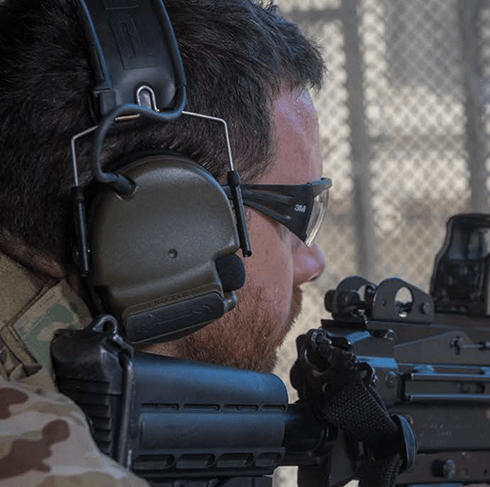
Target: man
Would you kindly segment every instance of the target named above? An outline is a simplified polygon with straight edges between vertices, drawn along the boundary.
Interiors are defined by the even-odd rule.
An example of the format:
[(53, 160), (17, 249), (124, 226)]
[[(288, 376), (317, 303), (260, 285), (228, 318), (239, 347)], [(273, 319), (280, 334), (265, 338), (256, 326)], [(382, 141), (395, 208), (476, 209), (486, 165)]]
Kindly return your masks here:
[[(146, 485), (96, 450), (81, 412), (67, 398), (56, 392), (50, 368), (49, 346), (54, 330), (63, 326), (86, 326), (91, 320), (92, 305), (73, 263), (69, 241), (71, 210), (69, 195), (73, 184), (69, 148), (70, 137), (93, 125), (87, 94), (93, 84), (87, 60), (86, 43), (71, 2), (59, 0), (9, 0), (0, 4), (0, 143), (2, 158), (0, 171), (0, 485)], [(184, 64), (188, 85), (188, 110), (225, 119), (229, 124), (234, 158), (245, 182), (294, 185), (319, 180), (321, 173), (316, 113), (306, 88), (320, 86), (324, 67), (317, 49), (300, 34), (296, 27), (278, 16), (273, 6), (265, 7), (246, 0), (192, 0), (166, 3)], [(178, 341), (144, 347), (147, 351), (263, 371), (272, 371), (277, 350), (302, 305), (300, 285), (320, 275), (324, 267), (323, 257), (317, 246), (308, 246), (280, 224), (257, 211), (249, 210), (247, 216), (253, 256), (245, 260), (246, 284), (238, 293), (238, 306), (221, 319)], [(156, 147), (178, 151), (203, 165), (218, 180), (224, 183), (226, 152), (219, 126), (182, 116), (164, 126), (140, 121), (130, 122), (107, 139), (102, 156), (104, 164), (110, 165), (124, 154)], [(78, 165), (81, 182), (86, 183), (92, 178), (89, 162), (90, 143), (80, 144)]]

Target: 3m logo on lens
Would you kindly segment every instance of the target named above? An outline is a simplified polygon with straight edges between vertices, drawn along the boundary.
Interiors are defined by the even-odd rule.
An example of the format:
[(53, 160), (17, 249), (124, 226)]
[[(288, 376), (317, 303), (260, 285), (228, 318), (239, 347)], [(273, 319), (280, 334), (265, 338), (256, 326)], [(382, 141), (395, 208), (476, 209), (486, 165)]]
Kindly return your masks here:
[(306, 205), (296, 204), (294, 208), (294, 211), (302, 213), (306, 213), (307, 207)]

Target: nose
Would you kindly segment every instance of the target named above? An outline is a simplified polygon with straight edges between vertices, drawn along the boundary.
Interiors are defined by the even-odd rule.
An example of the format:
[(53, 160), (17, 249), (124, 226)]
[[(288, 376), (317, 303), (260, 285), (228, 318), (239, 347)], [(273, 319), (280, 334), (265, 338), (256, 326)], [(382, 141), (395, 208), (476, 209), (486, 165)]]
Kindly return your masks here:
[(299, 285), (313, 280), (321, 275), (325, 268), (325, 261), (323, 253), (316, 244), (310, 247), (306, 246), (303, 242), (294, 254), (293, 263), (293, 285)]

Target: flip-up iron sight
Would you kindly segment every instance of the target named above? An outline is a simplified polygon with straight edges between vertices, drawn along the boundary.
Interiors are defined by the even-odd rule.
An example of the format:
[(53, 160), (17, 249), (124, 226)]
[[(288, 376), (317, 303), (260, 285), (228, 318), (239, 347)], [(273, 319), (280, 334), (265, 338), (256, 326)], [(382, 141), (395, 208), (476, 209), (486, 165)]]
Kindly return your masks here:
[[(351, 321), (365, 321), (374, 320), (385, 321), (406, 319), (412, 322), (423, 323), (431, 323), (434, 319), (434, 306), (432, 297), (416, 287), (398, 278), (390, 278), (383, 281), (377, 286), (360, 276), (352, 276), (342, 281), (335, 290), (329, 290), (325, 296), (325, 306), (327, 311), (331, 312), (333, 318)], [(409, 301), (400, 301), (399, 294), (407, 297)]]

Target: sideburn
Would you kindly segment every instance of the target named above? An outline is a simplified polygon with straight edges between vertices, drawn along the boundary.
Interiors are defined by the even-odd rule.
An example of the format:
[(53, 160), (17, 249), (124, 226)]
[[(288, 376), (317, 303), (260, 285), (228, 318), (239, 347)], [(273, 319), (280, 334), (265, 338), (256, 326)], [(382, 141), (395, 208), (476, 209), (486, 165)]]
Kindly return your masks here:
[[(139, 349), (151, 353), (163, 354), (195, 361), (222, 365), (238, 368), (266, 372), (271, 372), (275, 365), (277, 357), (277, 349), (281, 344), (292, 323), (280, 324), (272, 306), (264, 301), (264, 292), (260, 289), (247, 289), (247, 301), (239, 300), (236, 308), (218, 320), (206, 326), (193, 334), (176, 341), (164, 344), (153, 344)], [(280, 341), (272, 342), (273, 331), (279, 326), (284, 329)], [(297, 296), (295, 305), (293, 300), (291, 311), (291, 315), (297, 311), (297, 305), (302, 298)]]

